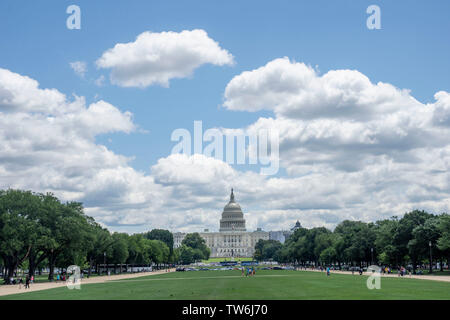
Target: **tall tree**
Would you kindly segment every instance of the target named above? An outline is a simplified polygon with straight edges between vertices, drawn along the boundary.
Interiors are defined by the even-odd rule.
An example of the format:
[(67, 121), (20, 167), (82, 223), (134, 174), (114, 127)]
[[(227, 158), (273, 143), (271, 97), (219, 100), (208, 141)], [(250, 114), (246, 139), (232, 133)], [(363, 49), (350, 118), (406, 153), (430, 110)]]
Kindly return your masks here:
[(420, 255), (420, 250), (417, 250), (417, 246), (410, 242), (413, 238), (413, 231), (416, 227), (424, 224), (426, 220), (432, 216), (428, 213), (424, 211), (415, 210), (405, 214), (399, 221), (398, 227), (394, 235), (394, 245), (400, 257), (400, 264), (405, 265), (409, 260), (413, 266), (413, 272), (416, 272), (416, 267), (419, 261)]
[(198, 249), (201, 253), (201, 255), (196, 255), (196, 260), (205, 259), (209, 259), (210, 254), (210, 250), (206, 245), (205, 240), (201, 237), (199, 233), (191, 233), (186, 235), (182, 242), (182, 245), (184, 245), (193, 249)]
[(111, 238), (112, 238), (111, 253), (110, 259), (111, 263), (115, 264), (120, 264), (120, 265), (125, 263), (129, 255), (128, 244), (128, 238), (129, 238), (128, 234), (124, 233), (114, 233)]
[[(415, 227), (412, 232), (412, 239), (408, 242), (408, 247), (411, 257), (415, 257), (415, 260), (413, 260), (413, 270), (415, 273), (414, 261), (418, 262), (426, 259), (430, 257), (430, 250), (433, 248), (430, 248), (429, 243), (434, 249), (434, 255), (435, 259), (442, 259), (442, 253), (436, 245), (437, 242), (440, 236), (439, 223), (439, 218), (434, 216), (430, 216), (424, 223)], [(430, 273), (432, 271), (431, 260), (430, 262)], [(441, 265), (442, 268), (442, 262)]]
[(343, 251), (344, 258), (350, 263), (356, 263), (361, 266), (363, 262), (370, 263), (372, 254), (371, 249), (374, 248), (374, 244), (376, 236), (373, 224), (369, 224), (359, 221), (349, 221), (347, 220), (342, 222), (336, 227), (334, 231), (341, 236), (345, 248)]
[(193, 263), (195, 261), (194, 256), (194, 250), (193, 248), (182, 244), (179, 249), (178, 251), (179, 251), (180, 262), (185, 265)]
[(130, 236), (128, 240), (128, 245), (129, 255), (126, 263), (133, 265), (138, 264), (149, 264), (150, 260), (149, 255), (150, 250), (149, 245), (149, 240), (145, 238), (142, 234), (135, 234)]
[(6, 191), (0, 191), (0, 255), (6, 267), (7, 271), (4, 278), (9, 278), (13, 276), (16, 268), (26, 260), (29, 255), (34, 243), (37, 238), (37, 232), (38, 224), (30, 218), (35, 210), (39, 207), (39, 199), (34, 193), (11, 189)]
[(53, 280), (55, 263), (59, 255), (63, 254), (65, 250), (79, 251), (86, 247), (89, 237), (89, 226), (87, 218), (84, 214), (82, 205), (80, 203), (72, 202), (63, 204), (61, 202), (55, 212), (52, 231), (52, 235), (54, 241), (48, 249), (51, 252), (48, 252), (49, 268), (50, 269), (49, 276), (49, 280)]
[[(110, 254), (112, 245), (114, 243), (111, 235), (109, 231), (97, 223), (92, 219), (88, 219), (89, 225), (88, 239), (89, 239), (88, 243), (86, 247), (87, 251), (87, 260), (89, 265), (88, 276), (90, 276), (93, 268), (95, 265), (97, 273), (99, 272), (98, 264), (103, 262), (105, 253)], [(128, 242), (127, 247), (128, 249)]]
[(375, 227), (375, 248), (377, 253), (378, 253), (377, 257), (379, 261), (383, 264), (388, 265), (398, 265), (402, 258), (394, 243), (394, 237), (397, 231), (399, 223), (397, 217), (392, 217), (391, 219), (381, 220), (376, 222)]
[(170, 251), (170, 253), (172, 253), (174, 244), (173, 235), (170, 231), (161, 229), (154, 229), (149, 232), (145, 234), (146, 238), (152, 240), (158, 240), (162, 241), (166, 244)]
[(265, 240), (261, 239), (256, 243), (255, 248), (254, 259), (258, 261), (269, 260), (277, 260), (277, 258), (279, 258), (280, 251), (282, 247), (282, 244), (277, 240)]
[(158, 265), (169, 262), (169, 259), (170, 251), (167, 245), (163, 241), (159, 240), (148, 240), (148, 246), (149, 250), (148, 253), (150, 261)]
[(441, 234), (438, 240), (437, 244), (440, 250), (447, 252), (449, 252), (450, 250), (450, 215), (448, 214), (442, 214), (439, 218), (439, 224), (438, 226)]

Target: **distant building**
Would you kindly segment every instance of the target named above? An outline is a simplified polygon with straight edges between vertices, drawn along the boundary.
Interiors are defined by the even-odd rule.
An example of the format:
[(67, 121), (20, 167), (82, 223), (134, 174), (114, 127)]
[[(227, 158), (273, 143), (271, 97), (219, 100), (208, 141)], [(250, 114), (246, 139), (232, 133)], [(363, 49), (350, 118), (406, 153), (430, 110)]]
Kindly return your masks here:
[(297, 221), (295, 225), (289, 230), (273, 231), (269, 231), (269, 239), (272, 240), (276, 240), (282, 242), (280, 243), (284, 243), (297, 229), (302, 228), (302, 227), (299, 221)]
[(184, 238), (186, 235), (186, 233), (178, 232), (174, 232), (176, 233), (173, 233), (174, 244), (174, 248), (177, 248), (181, 246), (181, 243)]
[[(255, 245), (260, 239), (267, 240), (269, 239), (269, 233), (261, 230), (260, 228), (253, 232), (246, 231), (244, 215), (240, 206), (235, 200), (234, 193), (232, 189), (229, 202), (225, 207), (221, 215), (219, 232), (208, 232), (207, 228), (204, 232), (198, 234), (205, 240), (206, 244), (211, 251), (211, 257), (252, 257), (254, 253), (254, 249)], [(186, 235), (186, 233), (177, 232), (173, 234), (174, 238), (174, 247), (178, 248)]]
[(282, 243), (284, 243), (289, 235), (289, 231), (269, 231), (269, 240), (276, 240)]
[(298, 229), (302, 228), (302, 227), (299, 221), (297, 219), (297, 221), (294, 227), (292, 228), (291, 229), (292, 234), (294, 232)]

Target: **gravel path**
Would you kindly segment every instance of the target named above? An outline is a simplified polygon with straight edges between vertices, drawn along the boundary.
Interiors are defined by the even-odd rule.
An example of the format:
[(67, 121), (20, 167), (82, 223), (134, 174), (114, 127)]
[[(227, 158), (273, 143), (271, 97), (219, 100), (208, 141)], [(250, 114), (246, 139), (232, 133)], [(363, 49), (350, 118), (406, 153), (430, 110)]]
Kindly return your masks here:
[[(430, 280), (448, 282), (450, 282), (450, 276), (446, 276), (420, 275), (412, 275), (410, 276), (409, 274), (402, 277), (399, 277), (396, 273), (394, 274), (382, 274), (382, 278), (386, 277), (409, 278), (413, 279)], [(331, 275), (334, 274), (343, 274), (352, 275), (352, 271), (343, 271), (331, 270)], [(306, 269), (308, 270), (300, 270), (300, 271), (321, 272), (325, 273), (325, 271)], [(372, 274), (368, 272), (364, 272), (363, 275), (365, 276), (369, 276)], [(359, 272), (355, 271), (353, 276), (359, 276)]]

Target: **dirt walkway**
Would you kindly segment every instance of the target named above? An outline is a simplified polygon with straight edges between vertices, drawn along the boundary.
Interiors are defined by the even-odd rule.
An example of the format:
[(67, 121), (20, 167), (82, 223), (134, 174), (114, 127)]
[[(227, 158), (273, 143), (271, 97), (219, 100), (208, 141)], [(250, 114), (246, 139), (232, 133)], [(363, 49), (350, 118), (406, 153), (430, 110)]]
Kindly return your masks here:
[[(398, 274), (382, 274), (381, 278), (388, 277), (412, 279), (430, 280), (437, 281), (450, 282), (450, 276), (441, 276), (419, 275), (412, 275), (410, 276), (409, 274), (402, 277), (399, 277)], [(343, 271), (331, 270), (331, 274), (343, 274), (352, 275), (352, 271)], [(325, 274), (325, 271), (306, 269), (308, 270), (299, 270), (301, 271), (320, 272), (324, 272)], [(363, 275), (365, 276), (369, 276), (372, 274), (368, 272), (364, 272)], [(359, 276), (359, 272), (355, 271), (353, 276)]]
[[(63, 281), (55, 282), (51, 282), (39, 283), (31, 284), (29, 289), (25, 289), (23, 284), (20, 290), (18, 285), (0, 285), (0, 296), (22, 293), (44, 290), (66, 286), (66, 283)], [(139, 273), (105, 276), (101, 276), (81, 279), (81, 285), (95, 283), (104, 283), (110, 281), (128, 279), (167, 273), (164, 269), (160, 271)], [(174, 272), (176, 269), (170, 269), (169, 272)]]

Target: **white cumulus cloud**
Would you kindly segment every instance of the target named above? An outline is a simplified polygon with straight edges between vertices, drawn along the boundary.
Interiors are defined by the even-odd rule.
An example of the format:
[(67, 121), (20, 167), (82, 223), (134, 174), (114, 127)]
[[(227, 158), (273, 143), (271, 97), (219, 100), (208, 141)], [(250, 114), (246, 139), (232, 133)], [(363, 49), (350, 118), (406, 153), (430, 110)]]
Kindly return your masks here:
[[(68, 98), (58, 90), (41, 88), (37, 80), (0, 68), (0, 187), (29, 189), (40, 192), (53, 192), (65, 200), (83, 201), (86, 212), (111, 229), (131, 232), (159, 228), (186, 231), (217, 230), (221, 212), (228, 199), (230, 189), (234, 188), (237, 201), (242, 205), (249, 231), (259, 226), (266, 230), (288, 229), (298, 219), (305, 227), (322, 226), (332, 227), (344, 219), (371, 221), (396, 215), (415, 209), (423, 209), (438, 213), (450, 210), (450, 129), (449, 125), (450, 93), (443, 91), (436, 93), (435, 100), (427, 104), (419, 102), (407, 91), (386, 83), (373, 84), (367, 77), (357, 71), (333, 70), (321, 75), (306, 65), (284, 59), (277, 59), (258, 69), (244, 72), (231, 80), (225, 91), (225, 106), (230, 109), (247, 111), (272, 110), (274, 116), (262, 117), (245, 128), (218, 128), (224, 133), (240, 132), (251, 135), (261, 129), (276, 129), (280, 134), (280, 164), (286, 175), (264, 176), (252, 171), (238, 170), (223, 161), (196, 154), (191, 156), (176, 154), (161, 158), (151, 166), (150, 175), (136, 170), (129, 164), (131, 160), (94, 141), (98, 135), (114, 132), (130, 133), (136, 131), (132, 114), (102, 100), (89, 104), (81, 97)], [(340, 115), (336, 108), (344, 110)]]
[(217, 42), (210, 38), (204, 30), (196, 29), (194, 30), (185, 30), (181, 32), (145, 32), (140, 34), (134, 42), (116, 44), (114, 47), (104, 52), (102, 56), (96, 61), (99, 68), (111, 69), (111, 83), (125, 87), (145, 87), (156, 84), (167, 87), (171, 79), (189, 77), (194, 70), (204, 64), (211, 64), (220, 66), (234, 64), (234, 58), (227, 50), (221, 48)]
[(408, 90), (400, 90), (387, 83), (372, 84), (366, 76), (355, 70), (332, 70), (321, 76), (312, 68), (302, 63), (291, 61), (287, 58), (280, 58), (269, 62), (264, 66), (254, 70), (244, 72), (232, 79), (226, 87), (224, 106), (231, 110), (252, 111), (265, 110), (273, 110), (277, 116), (301, 119), (320, 118), (356, 119), (375, 118), (391, 112), (418, 107), (420, 103), (411, 96)]
[(84, 78), (87, 71), (87, 66), (86, 62), (80, 61), (76, 61), (74, 62), (70, 62), (70, 66), (76, 74), (82, 78)]

